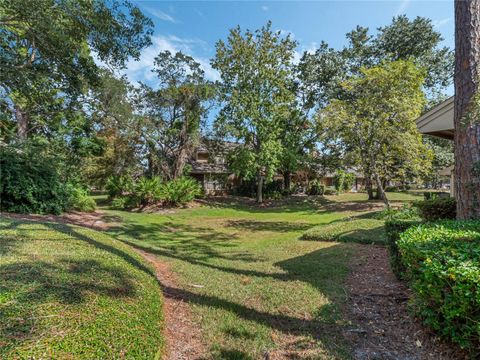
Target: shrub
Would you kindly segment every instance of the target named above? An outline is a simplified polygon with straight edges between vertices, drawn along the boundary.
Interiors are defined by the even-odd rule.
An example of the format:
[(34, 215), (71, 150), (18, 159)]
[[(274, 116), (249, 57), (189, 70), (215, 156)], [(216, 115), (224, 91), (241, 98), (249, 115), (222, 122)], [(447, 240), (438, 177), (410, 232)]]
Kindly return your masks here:
[(480, 221), (444, 221), (436, 223), (429, 223), (413, 227), (401, 234), (398, 245), (402, 258), (402, 262), (406, 269), (406, 277), (410, 280), (414, 295), (414, 308), (418, 315), (424, 318), (425, 322), (442, 335), (449, 338), (463, 347), (472, 350), (479, 349), (480, 343), (480, 270)]
[(414, 207), (409, 204), (403, 204), (402, 208), (396, 209), (391, 209), (393, 208), (383, 210), (376, 213), (375, 217), (379, 219), (392, 220), (420, 220), (418, 209)]
[(142, 177), (134, 184), (132, 194), (128, 197), (136, 197), (130, 200), (131, 205), (139, 204), (141, 206), (146, 206), (158, 202), (163, 199), (163, 185), (160, 178), (156, 177), (152, 178)]
[(113, 199), (111, 204), (112, 208), (117, 209), (124, 209), (128, 208), (130, 203), (130, 199), (126, 196), (121, 196)]
[(31, 148), (17, 149), (5, 146), (0, 146), (0, 210), (5, 211), (24, 213), (49, 213), (58, 214), (65, 210), (68, 204), (69, 195), (64, 182), (60, 177), (57, 168), (55, 160)]
[(313, 179), (309, 184), (307, 190), (307, 194), (310, 195), (323, 195), (325, 191), (325, 185), (324, 185), (317, 179)]
[(414, 204), (418, 209), (421, 217), (426, 221), (434, 221), (442, 219), (456, 219), (456, 203), (454, 198), (436, 198), (434, 199), (416, 202)]
[(77, 186), (69, 185), (67, 189), (69, 196), (67, 207), (70, 210), (76, 210), (84, 212), (91, 212), (95, 210), (96, 204), (94, 200), (89, 196), (88, 191), (82, 188)]
[(356, 177), (354, 173), (349, 173), (343, 170), (337, 170), (336, 172), (333, 180), (335, 189), (336, 189), (337, 193), (348, 191), (352, 188), (355, 182)]
[(130, 192), (133, 190), (133, 182), (130, 176), (112, 176), (107, 179), (107, 182), (105, 188), (109, 196), (112, 200), (114, 198)]
[(402, 264), (400, 253), (397, 244), (401, 234), (408, 229), (413, 226), (418, 225), (421, 223), (419, 220), (411, 219), (390, 219), (385, 222), (385, 226), (386, 240), (387, 246), (389, 253), (391, 269), (397, 277), (397, 278), (401, 278), (405, 270)]
[(281, 179), (277, 179), (279, 180), (274, 180), (264, 184), (263, 191), (264, 196), (271, 199), (274, 198), (282, 197), (282, 193), (284, 188), (284, 181)]
[(423, 193), (424, 195), (424, 200), (431, 200), (439, 198), (448, 198), (450, 197), (450, 193), (441, 191), (427, 191)]
[(161, 197), (164, 202), (169, 205), (178, 205), (185, 204), (191, 201), (202, 194), (202, 189), (199, 183), (195, 179), (187, 177), (184, 177), (162, 184)]
[(324, 191), (324, 195), (336, 195), (337, 193), (336, 189), (335, 188), (331, 186), (326, 186), (328, 187), (325, 187)]

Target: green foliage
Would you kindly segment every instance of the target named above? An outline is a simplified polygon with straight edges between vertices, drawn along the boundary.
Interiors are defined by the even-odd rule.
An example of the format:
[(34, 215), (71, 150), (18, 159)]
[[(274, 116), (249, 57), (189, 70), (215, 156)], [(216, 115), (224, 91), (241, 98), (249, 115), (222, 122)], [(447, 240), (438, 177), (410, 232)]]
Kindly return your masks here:
[(161, 201), (164, 197), (164, 186), (160, 178), (156, 177), (152, 178), (142, 177), (135, 182), (132, 193), (127, 196), (133, 197), (131, 204), (138, 204), (141, 206), (145, 206), (151, 204)]
[(4, 146), (0, 146), (0, 207), (2, 211), (6, 211), (24, 213), (37, 213), (44, 214), (49, 213), (58, 214), (65, 210), (68, 205), (69, 195), (63, 180), (61, 178), (56, 167), (55, 159), (41, 153), (37, 149), (25, 147), (19, 148), (15, 148)]
[(403, 204), (402, 208), (396, 209), (386, 209), (379, 212), (375, 214), (375, 217), (379, 219), (392, 220), (420, 220), (418, 209), (410, 204)]
[(456, 203), (455, 199), (450, 197), (444, 198), (439, 197), (430, 200), (420, 201), (413, 203), (418, 208), (420, 215), (424, 220), (429, 221), (434, 221), (442, 219), (456, 219)]
[[(383, 64), (367, 69), (363, 68), (360, 76), (354, 76), (342, 84), (343, 91), (349, 95), (345, 100), (335, 99), (324, 109), (318, 113), (317, 120), (319, 136), (327, 142), (341, 143), (346, 145), (351, 156), (356, 159), (366, 179), (371, 179), (382, 190), (382, 180), (405, 179), (417, 176), (429, 168), (429, 154), (422, 142), (415, 123), (425, 103), (422, 88), (424, 72), (409, 61), (402, 60)], [(388, 200), (385, 196), (384, 200), (388, 206)]]
[(321, 183), (318, 179), (314, 179), (308, 184), (307, 193), (309, 195), (324, 195), (325, 191), (325, 185)]
[(426, 191), (422, 194), (424, 195), (424, 200), (433, 200), (439, 198), (448, 198), (450, 197), (450, 193), (449, 192), (439, 191)]
[(385, 244), (385, 235), (383, 225), (383, 221), (373, 218), (348, 218), (336, 221), (330, 224), (317, 226), (306, 231), (301, 237), (302, 240), (329, 241), (353, 242), (371, 244)]
[(161, 198), (165, 204), (170, 205), (183, 205), (189, 202), (202, 195), (202, 189), (200, 184), (195, 179), (188, 177), (183, 177), (167, 182), (162, 185), (161, 194)]
[(406, 271), (402, 263), (401, 257), (398, 246), (398, 242), (402, 233), (412, 226), (418, 225), (422, 222), (414, 218), (410, 219), (389, 219), (385, 221), (386, 242), (389, 253), (390, 261), (390, 265), (392, 270), (397, 277), (397, 278), (401, 278), (403, 273)]
[[(216, 45), (216, 55), (212, 62), (213, 68), (219, 71), (222, 80), (219, 86), (220, 99), (223, 105), (215, 121), (215, 128), (218, 134), (234, 138), (243, 145), (236, 147), (230, 157), (232, 167), (236, 174), (247, 180), (255, 178), (260, 185), (264, 177), (268, 182), (272, 178), (280, 164), (283, 154), (282, 133), (292, 114), (292, 109), (296, 109), (295, 96), (293, 89), (293, 59), (296, 43), (288, 36), (283, 38), (279, 32), (272, 31), (270, 22), (267, 25), (254, 32), (248, 30), (243, 33), (239, 27), (231, 30), (227, 42), (219, 41)], [(261, 190), (257, 195), (257, 201), (262, 202)]]
[(91, 198), (87, 190), (78, 186), (69, 185), (67, 188), (68, 197), (67, 208), (69, 210), (75, 210), (85, 212), (92, 212), (95, 210), (96, 206), (95, 200)]
[(337, 170), (333, 179), (335, 188), (338, 193), (348, 191), (350, 191), (354, 184), (355, 184), (355, 180), (356, 178), (355, 174), (347, 172), (343, 170)]
[(118, 197), (133, 190), (133, 179), (129, 176), (112, 176), (107, 179), (105, 188), (108, 194), (111, 199)]
[(324, 191), (324, 195), (336, 195), (338, 194), (336, 189), (334, 189), (336, 188), (332, 186), (329, 186), (325, 187)]
[(147, 151), (148, 169), (148, 176), (161, 176), (167, 180), (175, 179), (184, 175), (186, 155), (191, 154), (200, 141), (201, 127), (204, 123), (209, 109), (209, 103), (215, 95), (215, 89), (214, 84), (207, 80), (200, 64), (191, 57), (180, 52), (173, 54), (169, 51), (164, 51), (155, 56), (153, 72), (157, 75), (157, 85), (155, 89), (143, 84), (137, 95), (138, 110), (143, 115), (141, 121), (144, 129), (142, 133)]
[(424, 318), (425, 322), (439, 333), (475, 353), (480, 345), (480, 314), (478, 310), (480, 305), (480, 221), (444, 221), (416, 226), (409, 229), (401, 235), (398, 245), (402, 258), (402, 262), (406, 269), (406, 276), (410, 281), (415, 295), (414, 300), (414, 307), (418, 315)]
[[(183, 177), (165, 182), (162, 182), (160, 178), (156, 177), (154, 178), (142, 177), (132, 183), (117, 178), (110, 181), (112, 193), (115, 193), (112, 203), (112, 207), (118, 209), (144, 207), (150, 205), (160, 204), (174, 206), (183, 205), (202, 195), (202, 189), (199, 183), (195, 179), (188, 177)], [(127, 183), (128, 191), (122, 186)]]

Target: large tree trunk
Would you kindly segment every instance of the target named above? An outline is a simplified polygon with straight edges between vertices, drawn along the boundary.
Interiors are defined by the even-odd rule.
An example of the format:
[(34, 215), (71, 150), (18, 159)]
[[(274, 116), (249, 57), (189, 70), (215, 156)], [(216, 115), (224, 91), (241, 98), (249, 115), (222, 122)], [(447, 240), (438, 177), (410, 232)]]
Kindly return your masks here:
[(476, 107), (475, 102), (479, 103), (477, 92), (479, 88), (480, 74), (480, 0), (455, 0), (455, 80), (455, 114), (454, 118), (455, 136), (455, 195), (457, 202), (457, 219), (480, 218), (480, 119), (477, 115), (480, 111)]
[(258, 204), (263, 202), (263, 177), (260, 170), (257, 173), (257, 200), (256, 198)]
[(27, 139), (29, 124), (28, 118), (28, 114), (23, 111), (20, 106), (16, 105), (15, 106), (15, 118), (17, 122), (17, 135), (20, 140), (24, 140)]
[(372, 182), (370, 178), (368, 176), (365, 180), (365, 187), (368, 194), (368, 200), (374, 200), (375, 198), (373, 190)]

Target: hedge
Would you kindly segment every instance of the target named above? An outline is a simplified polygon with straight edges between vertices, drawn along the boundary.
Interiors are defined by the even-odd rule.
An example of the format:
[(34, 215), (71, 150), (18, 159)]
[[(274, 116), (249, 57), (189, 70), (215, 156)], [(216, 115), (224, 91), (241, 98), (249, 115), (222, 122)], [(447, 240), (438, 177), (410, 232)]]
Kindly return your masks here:
[(441, 198), (439, 197), (434, 199), (417, 202), (413, 203), (418, 209), (421, 217), (426, 221), (434, 221), (444, 219), (456, 219), (456, 202), (454, 198)]
[(402, 263), (397, 243), (400, 238), (400, 234), (404, 232), (409, 228), (413, 226), (421, 224), (421, 221), (409, 219), (407, 220), (387, 220), (385, 223), (385, 227), (386, 239), (387, 247), (389, 252), (391, 269), (397, 277), (397, 278), (401, 278), (403, 273), (404, 273), (405, 269)]
[(480, 355), (473, 353), (480, 348), (480, 221), (449, 221), (427, 223), (411, 227), (401, 234), (397, 243), (403, 265), (405, 269), (405, 278), (409, 281), (414, 292), (413, 307), (417, 314), (424, 319), (425, 323), (442, 335), (457, 343), (463, 348), (470, 350), (474, 357)]

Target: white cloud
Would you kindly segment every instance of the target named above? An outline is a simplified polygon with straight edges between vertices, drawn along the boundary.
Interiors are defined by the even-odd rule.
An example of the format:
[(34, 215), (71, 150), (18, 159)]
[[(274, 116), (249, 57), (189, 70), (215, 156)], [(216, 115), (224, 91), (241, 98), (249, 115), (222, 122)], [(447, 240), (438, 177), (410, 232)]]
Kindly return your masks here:
[(161, 20), (169, 22), (175, 23), (177, 22), (175, 18), (174, 18), (170, 15), (158, 9), (151, 8), (149, 7), (145, 7), (145, 11), (146, 10), (152, 15), (156, 17)]
[(133, 83), (140, 81), (150, 83), (155, 83), (155, 74), (151, 71), (153, 67), (155, 57), (162, 51), (169, 51), (173, 53), (180, 51), (193, 57), (201, 66), (205, 73), (206, 78), (210, 80), (219, 80), (219, 73), (211, 67), (209, 60), (201, 57), (196, 57), (194, 54), (193, 47), (198, 46), (205, 46), (205, 42), (203, 40), (195, 39), (180, 38), (174, 35), (168, 36), (152, 36), (152, 45), (142, 51), (140, 58), (138, 61), (131, 59), (126, 65), (128, 66), (122, 72), (127, 75), (128, 79)]
[(269, 7), (265, 5), (262, 5), (261, 8), (263, 11), (268, 11), (269, 9)]
[(395, 16), (398, 16), (404, 14), (409, 5), (411, 1), (412, 0), (402, 0), (399, 5), (395, 13)]
[(451, 22), (452, 20), (452, 18), (450, 17), (442, 19), (434, 20), (433, 19), (432, 23), (434, 27), (439, 28)]

